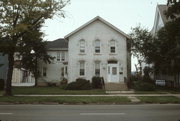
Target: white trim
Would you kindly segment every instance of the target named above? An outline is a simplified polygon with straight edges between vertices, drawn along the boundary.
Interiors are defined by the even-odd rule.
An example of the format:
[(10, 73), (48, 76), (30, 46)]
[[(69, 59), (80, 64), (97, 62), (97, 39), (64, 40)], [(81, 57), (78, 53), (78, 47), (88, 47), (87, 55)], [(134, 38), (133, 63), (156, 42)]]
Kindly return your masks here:
[(74, 34), (87, 26), (97, 20), (99, 20), (105, 24), (113, 29), (121, 34), (127, 38), (130, 38), (128, 35), (113, 25), (102, 18), (98, 16), (94, 18), (86, 23), (75, 30), (68, 34), (64, 37), (66, 39), (73, 35)]

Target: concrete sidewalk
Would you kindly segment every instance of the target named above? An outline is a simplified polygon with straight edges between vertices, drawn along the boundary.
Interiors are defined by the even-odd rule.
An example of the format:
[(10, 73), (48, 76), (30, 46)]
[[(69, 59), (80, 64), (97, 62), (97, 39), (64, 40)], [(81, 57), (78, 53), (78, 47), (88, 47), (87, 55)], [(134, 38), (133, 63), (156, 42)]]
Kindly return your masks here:
[(45, 96), (46, 98), (46, 96), (50, 97), (55, 96), (68, 96), (66, 97), (71, 96), (81, 96), (79, 97), (88, 96), (92, 97), (95, 96), (102, 96), (106, 97), (119, 96), (173, 96), (180, 97), (180, 94), (111, 94), (97, 95), (23, 95), (17, 94), (19, 95), (13, 95), (16, 96), (38, 96), (36, 97), (41, 96), (39, 97)]

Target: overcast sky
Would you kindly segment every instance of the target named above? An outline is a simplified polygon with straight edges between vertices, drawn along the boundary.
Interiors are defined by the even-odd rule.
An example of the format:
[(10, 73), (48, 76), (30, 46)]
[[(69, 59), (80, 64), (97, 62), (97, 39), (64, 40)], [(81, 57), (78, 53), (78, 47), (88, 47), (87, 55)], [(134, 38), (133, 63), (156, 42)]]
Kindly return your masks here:
[(97, 16), (99, 16), (114, 25), (118, 28), (126, 33), (130, 33), (132, 27), (136, 27), (139, 23), (140, 24), (144, 27), (148, 28), (150, 30), (152, 29), (155, 13), (156, 5), (159, 4), (166, 4), (166, 0), (71, 0), (71, 3), (67, 6), (64, 9), (66, 13), (66, 18), (60, 18), (56, 17), (55, 16), (53, 20), (47, 20), (44, 28), (42, 30), (46, 33), (45, 40), (51, 41), (59, 38), (63, 38), (66, 35), (85, 23)]
[[(59, 38), (63, 38), (63, 37), (92, 19), (97, 16), (101, 17), (115, 26), (127, 34), (131, 33), (131, 28), (134, 27), (138, 26), (140, 24), (144, 27), (149, 29), (150, 30), (152, 29), (154, 21), (155, 13), (156, 8), (157, 4), (166, 4), (168, 0), (71, 0), (70, 4), (64, 8), (66, 14), (66, 18), (61, 18), (55, 17), (51, 20), (47, 20), (42, 30), (46, 33), (44, 34), (46, 34), (44, 39), (48, 41), (52, 41)], [(133, 72), (135, 70), (134, 65), (137, 61), (138, 60), (132, 59), (132, 68)]]

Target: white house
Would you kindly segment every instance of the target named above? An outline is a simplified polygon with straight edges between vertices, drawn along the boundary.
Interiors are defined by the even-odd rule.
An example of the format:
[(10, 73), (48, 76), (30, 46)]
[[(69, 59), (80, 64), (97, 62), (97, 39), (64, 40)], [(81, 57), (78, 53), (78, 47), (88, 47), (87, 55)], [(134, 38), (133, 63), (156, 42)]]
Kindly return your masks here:
[(168, 8), (168, 6), (166, 5), (157, 5), (155, 15), (154, 23), (153, 27), (151, 31), (152, 34), (154, 35), (158, 32), (160, 28), (164, 27), (165, 23), (167, 23), (167, 22), (171, 20), (169, 19), (167, 19), (166, 15), (164, 13)]
[(39, 63), (39, 68), (41, 75), (38, 81), (53, 81), (58, 82), (64, 77), (68, 79), (68, 82), (72, 82), (79, 78), (84, 78), (88, 80), (91, 80), (93, 76), (98, 76), (103, 77), (106, 85), (106, 89), (122, 90), (126, 88), (125, 83), (124, 83), (128, 77), (130, 73), (130, 54), (128, 50), (129, 49), (128, 44), (128, 36), (123, 32), (102, 18), (98, 16), (86, 23), (69, 34), (65, 36), (65, 39), (59, 39), (48, 43), (48, 54), (55, 57), (54, 62), (50, 64)]

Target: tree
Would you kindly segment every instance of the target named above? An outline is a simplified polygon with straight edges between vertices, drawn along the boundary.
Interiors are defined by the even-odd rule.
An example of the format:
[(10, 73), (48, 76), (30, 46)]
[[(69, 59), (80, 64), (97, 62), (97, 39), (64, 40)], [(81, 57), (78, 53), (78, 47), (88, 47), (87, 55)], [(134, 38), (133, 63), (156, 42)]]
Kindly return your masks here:
[(174, 80), (176, 83), (176, 75), (180, 74), (180, 63), (179, 65), (180, 59), (180, 28), (177, 26), (180, 26), (180, 18), (176, 18), (176, 19), (169, 22), (165, 24), (165, 26), (158, 31), (157, 36), (154, 42), (155, 44), (156, 42), (156, 48), (158, 53), (159, 60), (158, 60), (155, 58), (151, 58), (154, 62), (158, 63), (156, 65), (156, 70), (160, 70), (166, 72), (164, 73), (170, 74), (174, 76)]
[(168, 19), (170, 17), (171, 19), (175, 19), (178, 17), (176, 16), (180, 14), (180, 0), (167, 0), (168, 9), (167, 10), (165, 13)]
[[(42, 60), (46, 63), (50, 63), (53, 58), (47, 54), (46, 48), (46, 44), (48, 44), (42, 39), (43, 35), (43, 33), (39, 31), (41, 27), (37, 27), (30, 31), (26, 34), (22, 36), (23, 41), (20, 43), (19, 54), (22, 58), (21, 59), (21, 63), (20, 67), (24, 68), (24, 69), (28, 70), (34, 74), (35, 80), (35, 86), (37, 86), (37, 79), (39, 75), (38, 66), (38, 60)], [(33, 54), (32, 52), (33, 50)]]
[(132, 28), (132, 32), (130, 34), (131, 46), (132, 44), (131, 51), (132, 55), (136, 57), (138, 61), (138, 64), (134, 66), (136, 66), (136, 70), (140, 75), (141, 77), (142, 75), (142, 63), (146, 61), (146, 57), (145, 59), (147, 52), (146, 52), (148, 47), (149, 48), (150, 48), (150, 44), (152, 40), (152, 36), (148, 30), (140, 27), (141, 26), (136, 26), (138, 27)]
[(12, 95), (11, 88), (11, 83), (13, 70), (14, 60), (14, 56), (15, 52), (19, 52), (18, 48), (19, 49), (21, 45), (21, 44), (18, 43), (23, 43), (25, 40), (23, 38), (27, 33), (40, 25), (42, 25), (46, 19), (50, 19), (51, 18), (55, 15), (59, 15), (60, 17), (64, 17), (64, 13), (62, 9), (70, 2), (68, 1), (58, 0), (1, 0), (0, 3), (0, 32), (1, 30), (0, 36), (3, 41), (2, 43), (1, 41), (1, 51), (8, 54), (8, 60), (9, 62), (8, 73), (5, 88), (5, 95)]

